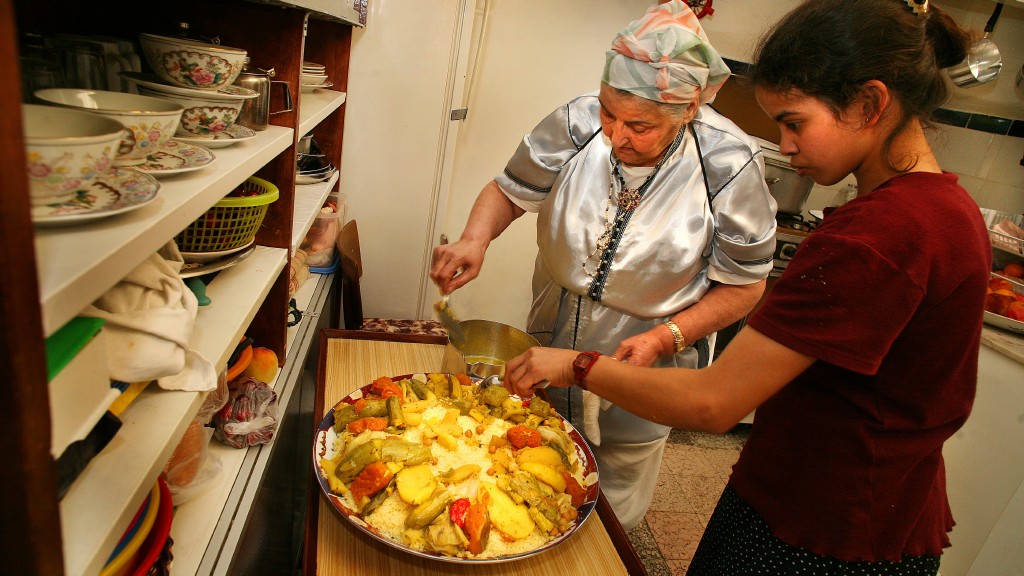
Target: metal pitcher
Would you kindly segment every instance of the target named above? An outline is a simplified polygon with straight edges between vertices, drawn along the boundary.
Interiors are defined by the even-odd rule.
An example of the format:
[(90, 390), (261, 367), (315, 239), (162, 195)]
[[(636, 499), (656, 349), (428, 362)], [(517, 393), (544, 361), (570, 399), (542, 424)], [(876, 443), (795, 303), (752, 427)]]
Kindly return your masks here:
[[(293, 105), (288, 82), (270, 80), (276, 74), (273, 68), (266, 70), (251, 66), (247, 57), (244, 67), (235, 84), (249, 89), (258, 93), (258, 97), (245, 100), (236, 123), (258, 131), (265, 130), (269, 124), (269, 115), (292, 111)], [(284, 108), (280, 110), (270, 111), (271, 89), (275, 84), (280, 86), (284, 100)]]

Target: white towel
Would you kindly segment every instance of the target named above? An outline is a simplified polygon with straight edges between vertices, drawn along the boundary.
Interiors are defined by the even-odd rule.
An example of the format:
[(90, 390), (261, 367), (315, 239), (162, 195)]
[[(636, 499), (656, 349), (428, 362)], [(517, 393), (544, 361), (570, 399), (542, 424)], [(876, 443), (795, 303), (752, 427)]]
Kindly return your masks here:
[(588, 391), (582, 390), (583, 406), (583, 430), (588, 440), (593, 444), (597, 446), (601, 445), (601, 437), (599, 421), (600, 412), (611, 407), (612, 403)]
[(216, 388), (216, 375), (212, 364), (189, 347), (198, 309), (196, 297), (186, 286), (178, 274), (183, 263), (176, 247), (172, 241), (158, 253), (152, 255), (89, 307), (81, 314), (105, 320), (109, 371), (113, 379), (128, 382), (156, 380), (165, 389), (205, 391)]

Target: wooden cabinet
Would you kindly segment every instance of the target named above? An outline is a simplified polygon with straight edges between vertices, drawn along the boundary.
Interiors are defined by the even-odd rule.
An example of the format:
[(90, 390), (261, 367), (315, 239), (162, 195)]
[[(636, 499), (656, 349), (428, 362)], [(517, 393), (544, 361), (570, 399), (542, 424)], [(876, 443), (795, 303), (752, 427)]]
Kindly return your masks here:
[[(59, 1), (0, 0), (0, 76), (15, 86), (19, 77), (18, 36), (25, 32), (103, 35), (134, 39), (142, 32), (167, 33), (179, 22), (188, 22), (194, 37), (219, 37), (222, 44), (246, 49), (254, 65), (276, 69), (275, 79), (289, 82), (295, 110), (271, 116), (272, 125), (249, 141), (214, 151), (217, 160), (205, 169), (160, 180), (159, 199), (136, 211), (74, 227), (46, 228), (32, 226), (28, 198), (18, 89), (0, 90), (0, 176), (5, 184), (0, 194), (0, 319), (0, 364), (8, 384), (0, 413), (10, 469), (0, 476), (0, 535), (4, 542), (3, 572), (22, 574), (98, 574), (204, 399), (203, 393), (163, 391), (153, 384), (122, 414), (122, 426), (113, 441), (92, 461), (63, 498), (58, 498), (54, 459), (50, 452), (50, 425), (44, 341), (246, 178), (255, 175), (276, 184), (281, 196), (270, 208), (256, 239), (255, 254), (217, 276), (206, 288), (215, 305), (201, 308), (191, 344), (220, 371), (243, 333), (275, 351), (282, 360), (288, 358), (289, 260), (312, 220), (312, 212), (295, 207), (321, 202), (338, 179), (312, 189), (294, 185), (297, 138), (312, 131), (335, 165), (340, 167), (344, 106), (352, 28), (360, 22), (351, 5), (331, 14), (341, 2), (251, 2), (232, 0), (136, 3), (123, 0), (99, 3)], [(300, 75), (303, 59), (325, 64), (334, 87), (310, 93), (300, 93)], [(176, 555), (195, 552), (175, 549)]]

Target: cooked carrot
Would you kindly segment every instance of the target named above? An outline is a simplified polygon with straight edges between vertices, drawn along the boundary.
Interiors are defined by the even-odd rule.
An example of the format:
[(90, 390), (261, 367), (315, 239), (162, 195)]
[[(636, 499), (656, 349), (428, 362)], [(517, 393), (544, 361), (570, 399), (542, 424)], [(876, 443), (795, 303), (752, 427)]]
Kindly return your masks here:
[(537, 430), (524, 425), (516, 425), (509, 429), (506, 433), (509, 443), (516, 449), (520, 449), (527, 446), (532, 447), (537, 447), (541, 445), (541, 435)]
[(461, 385), (466, 386), (470, 386), (473, 384), (473, 380), (467, 375), (463, 373), (457, 373), (455, 375)]
[(347, 429), (353, 434), (359, 434), (366, 430), (381, 431), (386, 430), (389, 421), (385, 418), (375, 417), (364, 417), (356, 420), (348, 424)]
[(470, 505), (466, 512), (463, 529), (469, 541), (467, 548), (472, 554), (481, 554), (487, 545), (490, 529), (490, 522), (486, 504), (488, 497), (487, 491), (481, 491), (482, 495), (478, 503)]
[(397, 385), (394, 381), (387, 377), (382, 377), (375, 380), (370, 388), (383, 399), (392, 396), (397, 396), (400, 398), (404, 399), (404, 394), (400, 386)]
[(565, 492), (570, 495), (573, 507), (578, 508), (584, 503), (588, 492), (576, 481), (574, 477), (565, 470), (561, 470), (561, 475), (565, 481), (566, 487)]
[(356, 477), (349, 488), (356, 505), (362, 507), (364, 498), (369, 498), (387, 486), (393, 475), (385, 463), (377, 461), (367, 465)]

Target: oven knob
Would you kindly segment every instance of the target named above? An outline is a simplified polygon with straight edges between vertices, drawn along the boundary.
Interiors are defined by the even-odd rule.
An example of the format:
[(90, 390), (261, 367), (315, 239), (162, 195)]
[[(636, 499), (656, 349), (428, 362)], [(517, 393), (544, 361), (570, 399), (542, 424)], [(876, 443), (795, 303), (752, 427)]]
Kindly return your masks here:
[(797, 249), (797, 245), (791, 244), (784, 244), (781, 249), (780, 254), (781, 257), (787, 259), (792, 259)]

